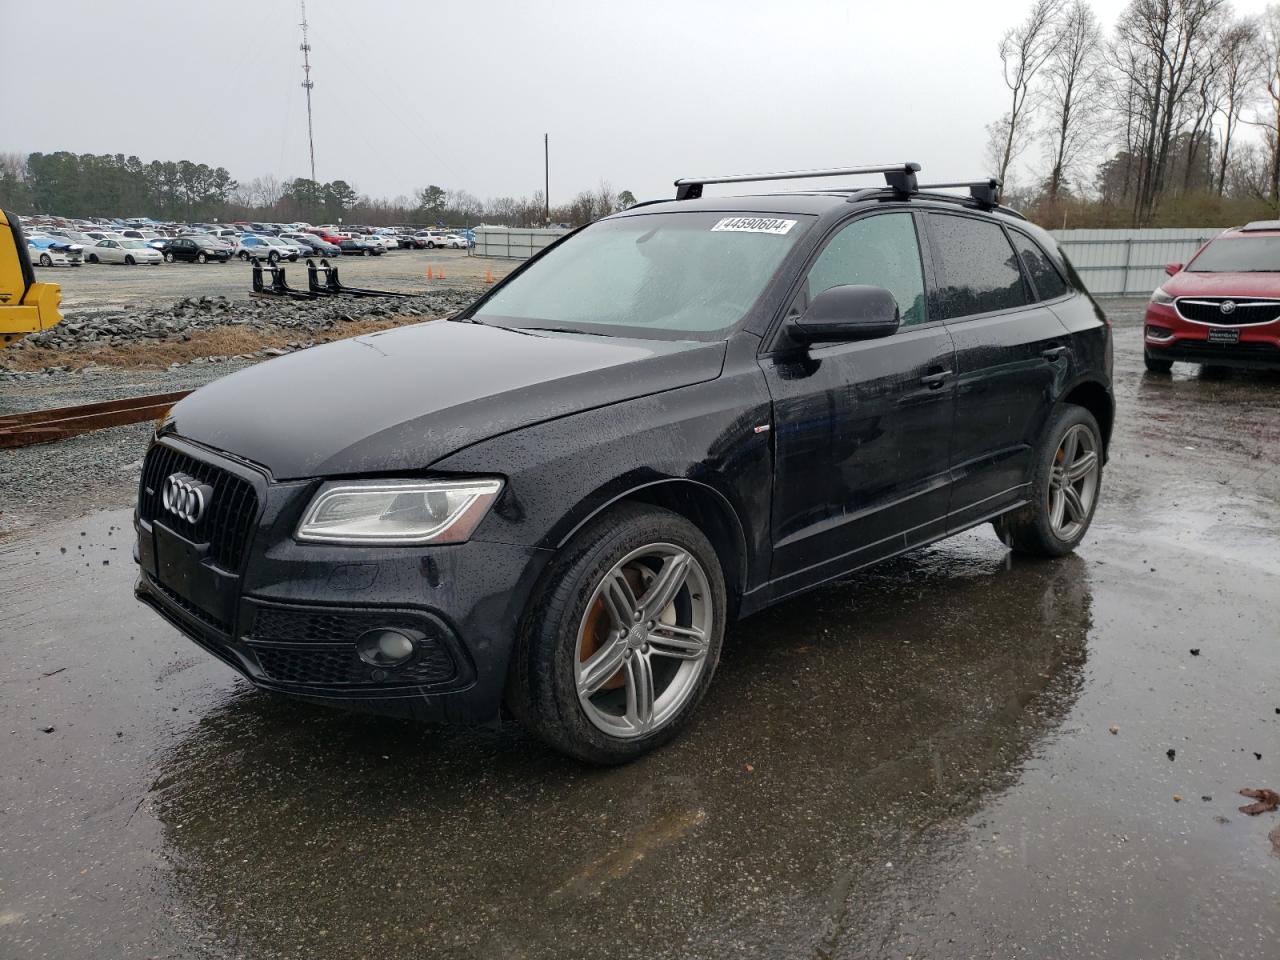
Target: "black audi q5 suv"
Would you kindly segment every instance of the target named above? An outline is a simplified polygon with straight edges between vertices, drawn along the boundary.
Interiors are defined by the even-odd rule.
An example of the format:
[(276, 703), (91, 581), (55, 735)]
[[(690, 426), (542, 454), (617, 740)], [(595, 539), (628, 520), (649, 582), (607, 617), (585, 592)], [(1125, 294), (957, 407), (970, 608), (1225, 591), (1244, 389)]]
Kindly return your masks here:
[(994, 180), (969, 184), (966, 196), (917, 185), (918, 164), (804, 173), (827, 181), (873, 173), (884, 185), (706, 198), (703, 185), (781, 176), (679, 180), (676, 200), (641, 204), (564, 236), (455, 317), (330, 343), (241, 370), (182, 399), (160, 425), (145, 458), (136, 515), (139, 599), (262, 689), (349, 708), (448, 722), (487, 722), (505, 708), (556, 749), (594, 763), (620, 763), (662, 744), (688, 723), (713, 678), (728, 622), (868, 565), (989, 521), (1012, 551), (1053, 558), (1076, 548), (1096, 510), (1114, 414), (1110, 325), (1050, 236), (1001, 205)]

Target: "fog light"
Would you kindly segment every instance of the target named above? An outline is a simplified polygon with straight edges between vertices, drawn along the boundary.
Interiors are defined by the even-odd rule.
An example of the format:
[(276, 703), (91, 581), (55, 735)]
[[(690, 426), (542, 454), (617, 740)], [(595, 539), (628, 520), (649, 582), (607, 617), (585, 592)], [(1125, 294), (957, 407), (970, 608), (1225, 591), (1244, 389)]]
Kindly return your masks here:
[(394, 667), (406, 661), (415, 653), (417, 637), (407, 632), (396, 629), (385, 628), (369, 631), (363, 634), (356, 641), (357, 651), (362, 660), (371, 665), (378, 667)]
[(1150, 339), (1164, 340), (1172, 339), (1173, 331), (1167, 328), (1156, 325), (1147, 325), (1145, 333)]

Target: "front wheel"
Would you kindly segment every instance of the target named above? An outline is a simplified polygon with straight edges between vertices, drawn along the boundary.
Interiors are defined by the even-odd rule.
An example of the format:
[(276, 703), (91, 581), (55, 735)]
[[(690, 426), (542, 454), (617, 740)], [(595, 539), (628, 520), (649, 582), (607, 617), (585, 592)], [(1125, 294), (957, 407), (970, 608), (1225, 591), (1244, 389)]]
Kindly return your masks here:
[(174, 255), (168, 251), (163, 254), (163, 258), (166, 263), (174, 263)]
[(268, 262), (273, 265), (277, 263), (279, 259), (279, 255), (276, 251), (271, 251), (268, 256)]
[(207, 263), (208, 257), (204, 252), (199, 252), (196, 259), (198, 263), (203, 264)]
[(125, 264), (131, 266), (136, 265), (136, 261), (132, 255), (126, 255), (125, 260)]
[(245, 262), (249, 261), (249, 256), (247, 251), (241, 251), (238, 255), (241, 260)]
[(672, 738), (687, 724), (711, 682), (719, 657), (727, 612), (724, 579), (716, 553), (704, 534), (685, 518), (660, 508), (630, 503), (608, 513), (578, 534), (556, 560), (525, 615), (508, 679), (507, 704), (520, 721), (541, 739), (563, 753), (592, 763), (617, 764), (633, 760)]
[(39, 261), (40, 265), (46, 267), (52, 267), (53, 262), (49, 254), (45, 253), (40, 255)]
[(88, 258), (88, 262), (92, 264), (96, 264), (100, 262), (98, 256), (95, 254), (90, 254)]
[(1162, 374), (1166, 374), (1171, 372), (1173, 361), (1165, 359), (1156, 358), (1144, 350), (1144, 361), (1145, 369), (1149, 372)]
[(1096, 420), (1086, 408), (1069, 404), (1059, 409), (1051, 418), (1035, 455), (1030, 503), (995, 520), (993, 524), (1001, 540), (1016, 552), (1037, 557), (1060, 557), (1074, 550), (1083, 538), (1091, 523), (1101, 491), (1103, 448), (1101, 432)]

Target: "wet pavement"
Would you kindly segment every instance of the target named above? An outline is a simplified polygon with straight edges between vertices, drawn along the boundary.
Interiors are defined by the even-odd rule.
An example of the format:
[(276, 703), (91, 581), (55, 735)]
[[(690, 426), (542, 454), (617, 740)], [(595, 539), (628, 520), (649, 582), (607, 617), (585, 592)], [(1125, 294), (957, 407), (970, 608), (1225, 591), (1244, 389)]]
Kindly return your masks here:
[(195, 957), (1108, 957), (1280, 956), (1280, 861), (1267, 837), (1280, 815), (1243, 816), (1238, 788), (1280, 786), (1280, 376), (1200, 374), (1180, 366), (1172, 379), (1141, 374), (1134, 316), (1117, 309), (1119, 423), (1098, 518), (1077, 555), (1046, 564), (1012, 560), (986, 527), (732, 626), (718, 676), (693, 728), (669, 747), (624, 769), (594, 771), (550, 753), (514, 729), (445, 732), (303, 706), (257, 693), (134, 601), (127, 506), (0, 539), (0, 958)]

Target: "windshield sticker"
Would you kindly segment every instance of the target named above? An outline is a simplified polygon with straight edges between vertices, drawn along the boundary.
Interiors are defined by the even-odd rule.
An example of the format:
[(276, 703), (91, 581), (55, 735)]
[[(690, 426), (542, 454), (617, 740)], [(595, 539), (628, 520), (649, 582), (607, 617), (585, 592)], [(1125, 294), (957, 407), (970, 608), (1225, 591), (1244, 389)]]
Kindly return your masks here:
[(796, 220), (758, 217), (728, 217), (720, 220), (711, 228), (713, 232), (744, 232), (786, 235), (797, 222)]

